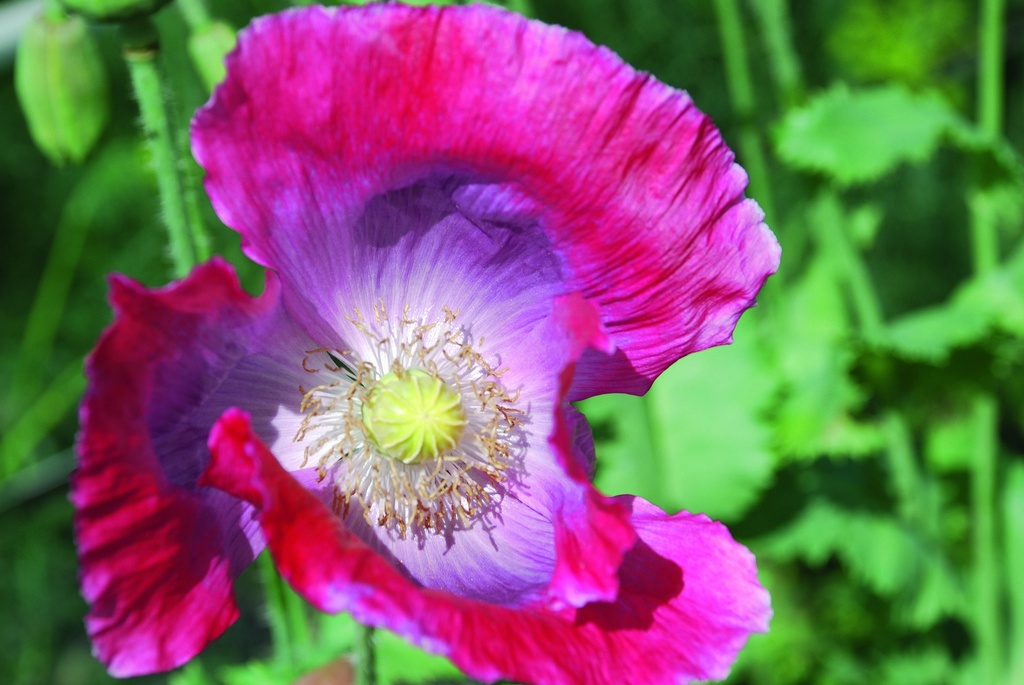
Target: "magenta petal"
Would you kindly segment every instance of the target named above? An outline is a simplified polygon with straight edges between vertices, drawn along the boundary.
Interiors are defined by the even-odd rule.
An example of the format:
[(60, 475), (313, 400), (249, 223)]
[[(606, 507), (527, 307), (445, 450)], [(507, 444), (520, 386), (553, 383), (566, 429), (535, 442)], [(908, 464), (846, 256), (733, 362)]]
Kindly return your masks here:
[(193, 149), (207, 173), (207, 188), (220, 218), (242, 234), (246, 253), (262, 264), (321, 283), (335, 282), (336, 254), (323, 246), (341, 244), (372, 199), (428, 178), (443, 178), (468, 188), (462, 196), (512, 217), (529, 217), (543, 230), (566, 269), (566, 292), (577, 291), (598, 305), (601, 319), (618, 352), (611, 356), (590, 352), (582, 360), (570, 399), (605, 391), (643, 392), (657, 374), (683, 355), (730, 340), (736, 320), (777, 265), (780, 251), (756, 204), (742, 198), (747, 179), (711, 122), (694, 107), (688, 96), (638, 72), (581, 35), (485, 6), (435, 8), (377, 4), (362, 8), (311, 8), (258, 19), (243, 35), (228, 63), (228, 78), (193, 122)]
[[(186, 494), (162, 491), (158, 479), (144, 472), (131, 473), (129, 468), (110, 467), (89, 474), (83, 469), (75, 479), (73, 499), (79, 510), (75, 520), (81, 565), (81, 588), (91, 610), (85, 621), (97, 657), (114, 676), (123, 677), (168, 670), (187, 662), (235, 621), (239, 614), (232, 591), (233, 576), (216, 529), (207, 525), (208, 514), (197, 499)], [(91, 510), (100, 506), (116, 509), (116, 514), (104, 516)]]
[(765, 630), (771, 613), (766, 593), (757, 582), (753, 556), (730, 538), (724, 526), (686, 513), (670, 517), (641, 499), (621, 498), (620, 505), (630, 510), (639, 538), (624, 558), (619, 574), (621, 589), (615, 602), (591, 603), (578, 610), (552, 611), (543, 606), (509, 609), (426, 589), (411, 583), (351, 533), (331, 511), (287, 474), (251, 431), (244, 413), (230, 409), (217, 424), (209, 440), (213, 458), (202, 482), (243, 498), (255, 505), (273, 558), (285, 579), (315, 606), (328, 612), (349, 611), (360, 621), (393, 630), (428, 650), (448, 656), (469, 675), (488, 680), (503, 678), (560, 685), (595, 685), (612, 682), (635, 682), (655, 685), (723, 677), (750, 633)]
[(188, 278), (159, 291), (149, 291), (124, 278), (113, 279), (111, 298), (117, 316), (105, 332), (85, 365), (90, 384), (82, 403), (77, 450), (80, 462), (71, 486), (83, 594), (91, 609), (85, 621), (99, 658), (114, 675), (127, 676), (166, 670), (186, 662), (226, 629), (238, 615), (230, 584), (264, 544), (250, 506), (219, 491), (197, 488), (196, 481), (208, 458), (203, 443), (213, 419), (203, 427), (201, 415), (235, 363), (246, 353), (247, 339), (264, 328), (279, 300), (273, 279), (261, 299), (244, 294), (229, 266), (217, 261), (196, 269)]
[[(595, 674), (593, 682), (637, 682), (652, 683), (723, 679), (751, 633), (766, 632), (772, 614), (768, 592), (758, 583), (754, 556), (731, 538), (725, 526), (704, 516), (683, 512), (671, 516), (638, 497), (624, 496), (617, 498), (632, 510), (632, 522), (640, 541), (625, 557), (620, 573), (622, 591), (616, 603), (592, 603), (576, 613), (576, 625), (609, 633), (609, 648), (616, 658), (614, 679)], [(661, 650), (650, 649), (656, 643)]]
[[(555, 531), (557, 562), (549, 588), (550, 607), (555, 608), (567, 606), (579, 607), (590, 601), (614, 599), (619, 592), (617, 571), (624, 553), (634, 544), (635, 534), (627, 519), (628, 515), (621, 505), (597, 491), (590, 483), (590, 468), (580, 450), (580, 427), (574, 414), (566, 410), (556, 411), (554, 431), (549, 440), (565, 471), (581, 488), (577, 491), (582, 501), (553, 508), (558, 518)], [(555, 300), (553, 313), (554, 329), (572, 337), (564, 344), (573, 363), (565, 364), (559, 375), (559, 399), (564, 400), (574, 377), (575, 361), (589, 348), (611, 353), (611, 342), (599, 319), (596, 307), (577, 293)]]

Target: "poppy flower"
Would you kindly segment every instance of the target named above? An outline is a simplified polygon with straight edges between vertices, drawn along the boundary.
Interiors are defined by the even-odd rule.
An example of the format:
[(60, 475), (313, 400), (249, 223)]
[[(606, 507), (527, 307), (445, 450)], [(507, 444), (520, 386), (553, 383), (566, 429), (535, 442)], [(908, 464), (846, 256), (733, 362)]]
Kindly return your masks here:
[(675, 682), (724, 677), (750, 633), (765, 630), (771, 609), (751, 555), (719, 524), (688, 512), (671, 515), (636, 497), (607, 497), (593, 488), (594, 447), (587, 422), (570, 403), (604, 392), (643, 393), (663, 369), (689, 353), (730, 341), (735, 323), (777, 265), (780, 251), (756, 204), (742, 196), (747, 180), (714, 127), (685, 94), (662, 84), (576, 33), (484, 6), (414, 8), (390, 4), (353, 8), (307, 8), (258, 19), (244, 32), (227, 65), (227, 78), (193, 120), (192, 141), (216, 213), (241, 235), (245, 254), (268, 269), (264, 293), (246, 295), (228, 264), (216, 259), (168, 287), (151, 291), (120, 276), (111, 281), (115, 318), (89, 359), (72, 496), (89, 633), (98, 656), (116, 676), (168, 670), (192, 658), (238, 617), (231, 582), (266, 547), (284, 578), (315, 607), (397, 632), (428, 651), (445, 655), (472, 677), (546, 683)]

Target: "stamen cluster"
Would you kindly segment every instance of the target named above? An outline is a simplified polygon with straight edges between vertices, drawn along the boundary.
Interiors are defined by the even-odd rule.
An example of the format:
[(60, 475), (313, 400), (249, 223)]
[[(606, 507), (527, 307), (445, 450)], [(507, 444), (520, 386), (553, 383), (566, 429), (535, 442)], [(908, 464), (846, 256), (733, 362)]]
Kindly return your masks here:
[[(303, 465), (316, 464), (320, 479), (335, 478), (335, 511), (345, 517), (353, 504), (360, 506), (367, 522), (396, 532), (403, 539), (409, 534), (442, 533), (486, 522), (507, 489), (507, 482), (525, 448), (521, 427), (526, 414), (517, 407), (519, 393), (510, 394), (501, 381), (502, 371), (488, 362), (479, 350), (484, 344), (482, 337), (475, 345), (466, 328), (457, 322), (458, 312), (445, 307), (440, 318), (413, 317), (407, 305), (399, 317), (390, 316), (384, 304), (379, 302), (368, 320), (358, 309), (349, 320), (363, 336), (351, 349), (318, 348), (307, 352), (302, 367), (325, 381), (305, 392), (301, 408), (306, 415), (294, 440), (306, 442)], [(441, 449), (423, 449), (412, 455), (382, 444), (367, 424), (369, 416), (381, 414), (376, 404), (392, 390), (396, 382), (422, 380), (439, 390), (448, 402), (459, 401), (464, 421)]]

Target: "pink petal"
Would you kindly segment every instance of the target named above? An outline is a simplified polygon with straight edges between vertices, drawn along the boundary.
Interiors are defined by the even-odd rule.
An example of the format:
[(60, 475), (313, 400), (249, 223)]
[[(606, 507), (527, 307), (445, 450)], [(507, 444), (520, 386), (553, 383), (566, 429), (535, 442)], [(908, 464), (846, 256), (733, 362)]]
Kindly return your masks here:
[(670, 517), (642, 500), (622, 497), (620, 504), (632, 510), (632, 523), (640, 537), (625, 557), (619, 573), (621, 589), (617, 600), (555, 611), (540, 605), (517, 610), (469, 600), (412, 584), (352, 534), (332, 512), (288, 475), (251, 431), (245, 413), (229, 409), (215, 427), (209, 443), (214, 456), (202, 482), (244, 498), (257, 507), (268, 545), (280, 572), (296, 590), (319, 609), (330, 612), (349, 611), (361, 622), (393, 630), (428, 650), (448, 656), (470, 676), (487, 680), (503, 678), (557, 685), (585, 685), (614, 682), (634, 682), (655, 685), (723, 677), (751, 632), (765, 631), (770, 613), (767, 594), (757, 582), (753, 556), (730, 538), (723, 526), (686, 513)]
[(91, 609), (85, 621), (99, 659), (116, 675), (125, 676), (167, 670), (186, 662), (225, 630), (238, 615), (230, 583), (262, 547), (262, 537), (250, 506), (218, 491), (197, 488), (196, 481), (208, 457), (202, 441), (213, 420), (203, 426), (196, 423), (222, 381), (247, 348), (246, 338), (274, 312), (278, 296), (274, 280), (260, 299), (243, 293), (231, 268), (217, 261), (196, 269), (188, 278), (159, 291), (148, 291), (123, 277), (113, 279), (111, 297), (116, 320), (104, 333), (85, 366), (90, 385), (82, 403), (77, 448), (80, 464), (72, 480), (71, 499), (75, 507), (75, 530), (81, 565), (81, 590)]
[[(589, 352), (581, 363), (571, 399), (608, 391), (643, 393), (656, 375), (684, 354), (729, 341), (736, 321), (778, 262), (779, 249), (756, 204), (742, 198), (747, 178), (709, 120), (694, 107), (688, 96), (634, 70), (581, 35), (485, 6), (435, 8), (385, 4), (359, 8), (309, 8), (256, 20), (228, 62), (228, 78), (193, 123), (193, 152), (207, 171), (207, 187), (219, 216), (242, 234), (247, 255), (297, 281), (333, 284), (336, 255), (323, 246), (341, 244), (371, 199), (429, 178), (448, 178), (469, 188), (499, 213), (538, 221), (567, 270), (566, 292), (576, 291), (599, 305), (600, 317), (618, 352), (613, 357)], [(288, 288), (291, 297), (304, 298), (301, 288)]]

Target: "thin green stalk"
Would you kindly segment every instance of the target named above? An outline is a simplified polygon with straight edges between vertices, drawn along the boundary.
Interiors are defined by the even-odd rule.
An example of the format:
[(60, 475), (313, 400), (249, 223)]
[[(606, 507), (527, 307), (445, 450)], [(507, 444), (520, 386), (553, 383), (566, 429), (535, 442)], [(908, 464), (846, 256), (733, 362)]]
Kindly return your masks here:
[(10, 407), (20, 406), (36, 391), (41, 381), (46, 375), (41, 369), (48, 368), (54, 341), (88, 233), (98, 207), (98, 201), (103, 195), (95, 192), (99, 187), (95, 180), (106, 180), (101, 174), (89, 173), (83, 179), (68, 200), (56, 229), (27, 320), (25, 330), (14, 366), (13, 377), (7, 390), (7, 402)]
[(4, 432), (0, 445), (0, 478), (4, 478), (15, 472), (33, 453), (40, 442), (67, 414), (77, 403), (85, 386), (81, 360), (75, 359), (61, 370), (50, 385), (13, 424)]
[(902, 516), (905, 520), (914, 525), (925, 524), (923, 500), (925, 489), (920, 469), (915, 456), (911, 435), (903, 418), (894, 412), (886, 416), (883, 423), (887, 444), (887, 453), (893, 480)]
[(287, 605), (286, 593), (288, 589), (275, 568), (270, 552), (266, 549), (257, 559), (266, 599), (267, 619), (271, 634), (271, 643), (274, 657), (281, 662), (291, 664), (295, 663), (296, 658), (291, 627), (291, 619)]
[(281, 594), (292, 647), (292, 653), (297, 656), (309, 648), (312, 643), (312, 635), (309, 623), (309, 608), (305, 600), (295, 593), (283, 579), (278, 576), (280, 585), (282, 590)]
[[(188, 155), (183, 155), (182, 160), (184, 168), (182, 172), (186, 191), (184, 197), (185, 209), (191, 231), (191, 238), (197, 262), (204, 262), (210, 259), (212, 253), (208, 235), (205, 228), (201, 210), (200, 197), (195, 189), (202, 186), (198, 166)], [(185, 149), (180, 146), (179, 149)]]
[[(1003, 110), (1004, 104), (1003, 68), (1005, 37), (1005, 0), (982, 0), (979, 39), (977, 107), (979, 125), (983, 133), (992, 140), (998, 139), (1002, 133)], [(971, 204), (971, 231), (974, 268), (977, 273), (985, 273), (997, 268), (999, 257), (997, 227), (993, 207), (980, 189), (975, 189), (972, 193)]]
[(820, 233), (825, 249), (831, 252), (848, 288), (854, 309), (861, 327), (862, 336), (867, 340), (874, 340), (879, 338), (884, 328), (884, 320), (880, 303), (872, 280), (862, 255), (850, 239), (842, 224), (842, 216), (838, 207), (839, 200), (833, 192), (825, 197), (835, 205), (835, 211), (829, 211), (835, 216), (826, 216), (819, 224)]
[(787, 109), (799, 102), (803, 95), (803, 85), (799, 58), (794, 50), (788, 8), (786, 0), (750, 0), (748, 4), (759, 24), (761, 33), (764, 39), (769, 68), (780, 101), (783, 107)]
[(265, 594), (273, 653), (276, 659), (286, 664), (295, 665), (300, 663), (304, 652), (313, 644), (306, 602), (294, 592), (279, 574), (268, 549), (261, 554), (258, 561)]
[(714, 4), (724, 57), (727, 85), (732, 106), (740, 122), (739, 146), (743, 164), (749, 176), (751, 197), (755, 197), (771, 221), (775, 215), (766, 160), (760, 135), (756, 127), (756, 101), (747, 59), (746, 44), (738, 0), (715, 0)]
[(1003, 85), (1004, 71), (1003, 67), (1005, 40), (1005, 0), (982, 0), (979, 39), (980, 52), (979, 62), (978, 111), (980, 125), (983, 131), (994, 138), (1002, 133), (1003, 106)]
[[(994, 397), (987, 394), (975, 399), (974, 414), (978, 438), (971, 473), (973, 536), (973, 571), (976, 595), (974, 605), (975, 636), (982, 684), (1005, 683), (1003, 634), (1001, 618), (1001, 592), (996, 525), (996, 479), (999, 468), (997, 451), (998, 405)], [(979, 124), (984, 134), (994, 141), (1001, 135), (1003, 100), (1003, 60), (1005, 25), (1005, 0), (982, 0), (979, 41), (978, 108)], [(993, 208), (980, 188), (974, 188), (970, 204), (973, 257), (975, 272), (981, 275), (996, 269), (999, 259), (997, 228)]]
[(972, 259), (974, 272), (978, 274), (989, 273), (997, 268), (999, 261), (998, 231), (995, 210), (991, 199), (981, 188), (975, 188), (969, 191), (968, 204), (970, 211), (970, 226), (972, 245)]
[(985, 685), (996, 685), (1003, 682), (1003, 642), (1001, 624), (1000, 580), (998, 563), (995, 516), (997, 453), (998, 406), (994, 398), (987, 394), (978, 396), (974, 401), (972, 410), (976, 436), (971, 474), (971, 503), (973, 523), (973, 556), (975, 597), (974, 606), (974, 623), (981, 678), (979, 682)]
[(164, 220), (168, 230), (170, 254), (175, 275), (182, 278), (200, 258), (195, 242), (195, 236), (202, 233), (202, 225), (195, 225), (199, 215), (196, 207), (190, 207), (189, 194), (194, 192), (186, 182), (183, 163), (172, 129), (169, 105), (164, 96), (162, 77), (157, 61), (158, 50), (155, 39), (142, 45), (125, 46), (124, 56), (139, 105), (144, 129), (149, 143), (160, 194)]
[(37, 460), (8, 479), (0, 481), (0, 514), (13, 510), (32, 499), (59, 487), (67, 489), (67, 481), (76, 464), (75, 454), (71, 448), (56, 454)]
[(356, 642), (356, 654), (357, 662), (355, 672), (356, 677), (355, 685), (377, 685), (377, 676), (374, 644), (374, 628), (360, 624)]
[[(1016, 463), (1010, 468), (1005, 481), (1003, 512), (1003, 529), (1005, 544), (1004, 578), (1012, 579), (1024, 578), (1024, 527), (1020, 526), (1024, 518), (1024, 464)], [(1008, 685), (1024, 685), (1024, 583), (1011, 581), (1008, 585), (1010, 604), (1011, 628), (1009, 633), (1010, 641), (1008, 652), (1012, 657), (1008, 681)]]

